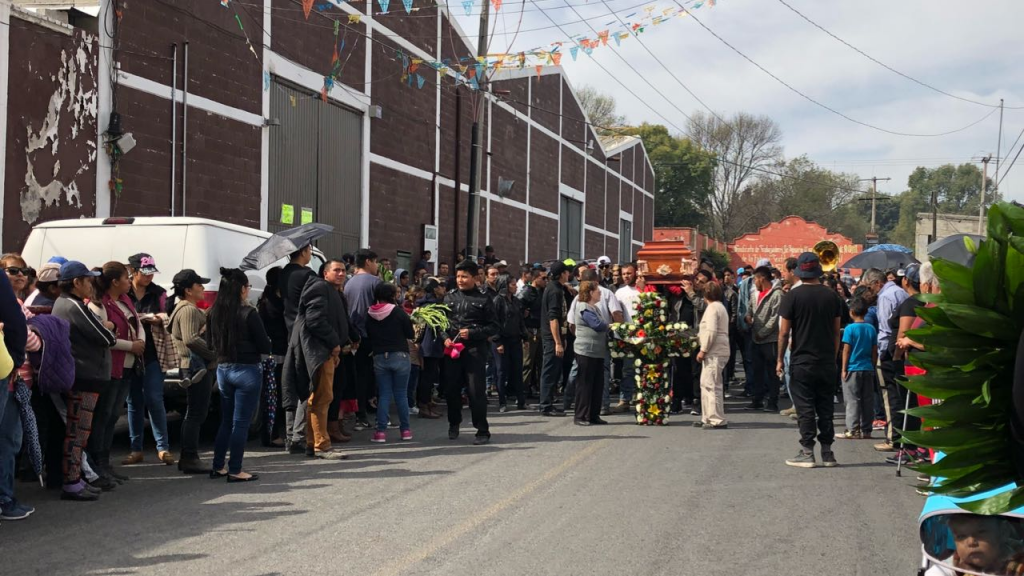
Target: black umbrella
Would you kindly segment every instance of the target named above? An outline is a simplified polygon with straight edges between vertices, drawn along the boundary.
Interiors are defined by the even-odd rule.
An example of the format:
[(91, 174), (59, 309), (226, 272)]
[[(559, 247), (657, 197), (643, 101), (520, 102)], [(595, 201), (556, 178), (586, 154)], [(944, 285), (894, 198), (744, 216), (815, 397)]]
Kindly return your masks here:
[(985, 237), (974, 234), (956, 234), (931, 243), (927, 247), (927, 252), (930, 257), (949, 261), (969, 267), (973, 265), (975, 254), (968, 250), (965, 242), (966, 238), (970, 238), (976, 246), (979, 246)]
[(276, 233), (244, 257), (240, 266), (241, 270), (258, 270), (269, 266), (280, 259), (289, 255), (309, 245), (314, 241), (327, 235), (333, 231), (333, 226), (320, 223), (310, 223)]
[(850, 259), (841, 265), (840, 268), (852, 268), (865, 270), (871, 268), (877, 268), (883, 270), (894, 268), (903, 268), (910, 264), (919, 262), (913, 255), (902, 252), (881, 250), (870, 252), (863, 252)]

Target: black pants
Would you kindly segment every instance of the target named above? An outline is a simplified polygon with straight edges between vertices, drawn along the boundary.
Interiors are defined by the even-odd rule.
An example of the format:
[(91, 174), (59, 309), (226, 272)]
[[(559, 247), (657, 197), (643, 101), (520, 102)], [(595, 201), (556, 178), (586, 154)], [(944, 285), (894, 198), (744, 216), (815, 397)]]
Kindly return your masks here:
[(185, 416), (182, 422), (181, 437), (181, 457), (187, 457), (198, 458), (198, 449), (200, 430), (208, 415), (212, 388), (215, 377), (215, 370), (210, 370), (200, 382), (192, 384), (187, 390), (187, 407)]
[(433, 389), (440, 381), (440, 370), (442, 358), (423, 357), (423, 365), (419, 377), (417, 392), (417, 403), (421, 405), (430, 403), (432, 398)]
[[(902, 411), (906, 408), (909, 391), (899, 383), (904, 376), (904, 362), (893, 360), (888, 351), (882, 351), (879, 356), (881, 373), (883, 380), (880, 384), (884, 395), (884, 405), (886, 409), (886, 437), (892, 442), (899, 442), (900, 438), (896, 429), (903, 426)], [(919, 419), (908, 418), (907, 422), (909, 430), (916, 430), (920, 428), (920, 423)], [(916, 399), (910, 406), (916, 407)]]
[(355, 352), (354, 359), (356, 375), (356, 398), (358, 402), (357, 418), (362, 421), (366, 421), (368, 412), (372, 411), (375, 415), (376, 411), (369, 408), (369, 399), (375, 395), (375, 380), (373, 362), (371, 354), (372, 348), (368, 339), (364, 338)]
[(553, 338), (542, 338), (543, 364), (541, 374), (539, 407), (541, 411), (550, 411), (554, 409), (554, 401), (558, 386), (560, 385), (563, 372), (563, 366), (566, 356), (558, 357), (555, 353), (555, 343)]
[(672, 406), (673, 410), (677, 411), (681, 410), (682, 403), (693, 404), (694, 396), (692, 363), (690, 358), (678, 357), (673, 360), (673, 370), (672, 374), (673, 382), (673, 399)]
[(776, 370), (778, 358), (778, 342), (753, 343), (753, 370), (758, 375), (755, 381), (757, 385), (754, 390), (754, 403), (759, 404), (767, 400), (768, 405), (777, 406), (779, 397), (781, 383)]
[(580, 355), (575, 356), (578, 367), (575, 396), (575, 421), (596, 421), (599, 417), (603, 397), (604, 377), (604, 358), (596, 358)]
[(477, 430), (476, 435), (482, 437), (490, 437), (487, 418), (486, 373), (486, 360), (490, 353), (489, 343), (482, 346), (476, 346), (465, 349), (458, 359), (444, 358), (445, 392), (448, 409), (448, 419), (450, 427), (458, 427), (462, 421), (462, 389), (465, 388), (469, 401), (473, 425)]
[(540, 389), (540, 385), (543, 359), (540, 335), (536, 329), (530, 329), (528, 334), (523, 344), (523, 358), (522, 381), (525, 388), (529, 391)]
[(87, 451), (93, 463), (105, 464), (109, 457), (116, 424), (121, 408), (125, 405), (131, 383), (130, 377), (111, 379), (100, 393), (93, 416), (92, 432), (88, 440)]
[(836, 365), (829, 361), (821, 364), (791, 364), (790, 369), (791, 376), (790, 389), (796, 412), (800, 434), (800, 443), (804, 450), (811, 451), (815, 444), (815, 431), (818, 431), (817, 441), (822, 445), (822, 451), (831, 451), (831, 445), (835, 440), (833, 394)]
[(735, 325), (731, 324), (729, 329), (730, 355), (726, 365), (724, 374), (725, 378), (724, 387), (727, 388), (731, 380), (735, 378), (736, 357), (740, 344), (739, 334)]
[(522, 378), (523, 370), (523, 342), (518, 339), (502, 339), (501, 343), (505, 352), (501, 355), (501, 372), (504, 382), (500, 382), (498, 387), (499, 391), (499, 405), (505, 405), (509, 396), (515, 396), (517, 400), (517, 407), (525, 407), (526, 399)]
[(51, 396), (40, 392), (38, 387), (33, 387), (32, 394), (32, 402), (37, 421), (38, 430), (45, 469), (45, 479), (46, 487), (52, 489), (60, 488), (63, 484), (62, 468), (63, 464), (63, 444), (66, 433), (66, 425)]

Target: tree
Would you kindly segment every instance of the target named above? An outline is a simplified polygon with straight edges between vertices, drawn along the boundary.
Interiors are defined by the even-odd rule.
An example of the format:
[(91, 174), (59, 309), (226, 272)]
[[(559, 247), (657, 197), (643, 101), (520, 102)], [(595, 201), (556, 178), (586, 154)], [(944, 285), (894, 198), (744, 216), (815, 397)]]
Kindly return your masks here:
[[(918, 213), (931, 212), (933, 201), (938, 214), (977, 215), (980, 207), (983, 171), (974, 164), (965, 163), (958, 166), (947, 164), (933, 169), (918, 167), (908, 178), (908, 190), (901, 195), (899, 221), (893, 234), (893, 241), (911, 247), (915, 244), (917, 217)], [(995, 188), (993, 181), (989, 177), (987, 187), (985, 205), (990, 206), (999, 201), (1001, 196)]]
[(701, 112), (692, 115), (688, 125), (688, 135), (698, 146), (714, 154), (718, 160), (714, 173), (714, 185), (709, 204), (710, 225), (714, 236), (727, 240), (735, 237), (744, 231), (745, 225), (738, 217), (740, 206), (739, 201), (745, 188), (762, 169), (775, 164), (782, 159), (781, 130), (770, 117), (738, 113), (727, 123), (714, 116)]
[(750, 231), (790, 215), (795, 215), (820, 224), (831, 231), (843, 234), (858, 242), (863, 241), (864, 236), (869, 230), (869, 222), (860, 214), (859, 205), (862, 197), (856, 175), (838, 173), (818, 166), (804, 155), (786, 162), (781, 161), (771, 167), (772, 174), (762, 174), (756, 177), (756, 181), (741, 192), (739, 205), (734, 212), (736, 221), (743, 231)]
[(639, 136), (642, 140), (654, 169), (656, 185), (655, 226), (664, 227), (705, 227), (708, 221), (708, 203), (711, 195), (715, 161), (713, 155), (701, 149), (688, 139), (671, 135), (665, 126), (644, 123), (640, 127), (626, 129), (624, 132)]
[(616, 103), (613, 97), (599, 92), (596, 88), (585, 85), (576, 91), (576, 95), (579, 100), (586, 115), (598, 134), (603, 135), (610, 133), (609, 129), (624, 124), (624, 117), (616, 113)]

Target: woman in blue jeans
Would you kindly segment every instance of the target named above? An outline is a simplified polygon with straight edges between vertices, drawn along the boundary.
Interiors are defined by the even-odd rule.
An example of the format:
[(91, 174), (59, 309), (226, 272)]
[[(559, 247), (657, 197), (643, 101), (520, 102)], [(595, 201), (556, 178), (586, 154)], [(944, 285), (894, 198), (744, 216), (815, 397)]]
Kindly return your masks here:
[(408, 343), (415, 338), (410, 317), (396, 304), (397, 288), (391, 284), (381, 283), (374, 290), (375, 304), (369, 308), (366, 328), (372, 348), (374, 372), (378, 387), (377, 425), (371, 442), (386, 443), (386, 431), (388, 426), (390, 405), (393, 398), (397, 406), (402, 441), (412, 441), (409, 417), (410, 412), (407, 396), (411, 366)]
[[(211, 345), (217, 356), (217, 376), (220, 399), (221, 422), (215, 441), (214, 457), (210, 479), (226, 478), (228, 482), (245, 482), (257, 480), (258, 475), (242, 471), (242, 461), (251, 418), (259, 402), (262, 379), (261, 358), (271, 353), (271, 342), (265, 331), (257, 310), (248, 303), (250, 286), (246, 275), (240, 269), (222, 269), (218, 297), (209, 314), (207, 329)], [(230, 451), (230, 456), (225, 466), (225, 459)]]

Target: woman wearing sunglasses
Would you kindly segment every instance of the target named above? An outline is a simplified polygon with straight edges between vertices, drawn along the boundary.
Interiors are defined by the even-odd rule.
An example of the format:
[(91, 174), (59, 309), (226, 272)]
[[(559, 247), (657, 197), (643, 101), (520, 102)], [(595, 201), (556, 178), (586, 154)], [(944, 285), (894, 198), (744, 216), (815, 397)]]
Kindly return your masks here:
[(8, 253), (0, 257), (0, 265), (5, 271), (11, 284), (16, 296), (21, 303), (27, 295), (26, 291), (29, 281), (29, 276), (33, 274), (33, 270), (29, 267), (21, 256), (15, 253)]

